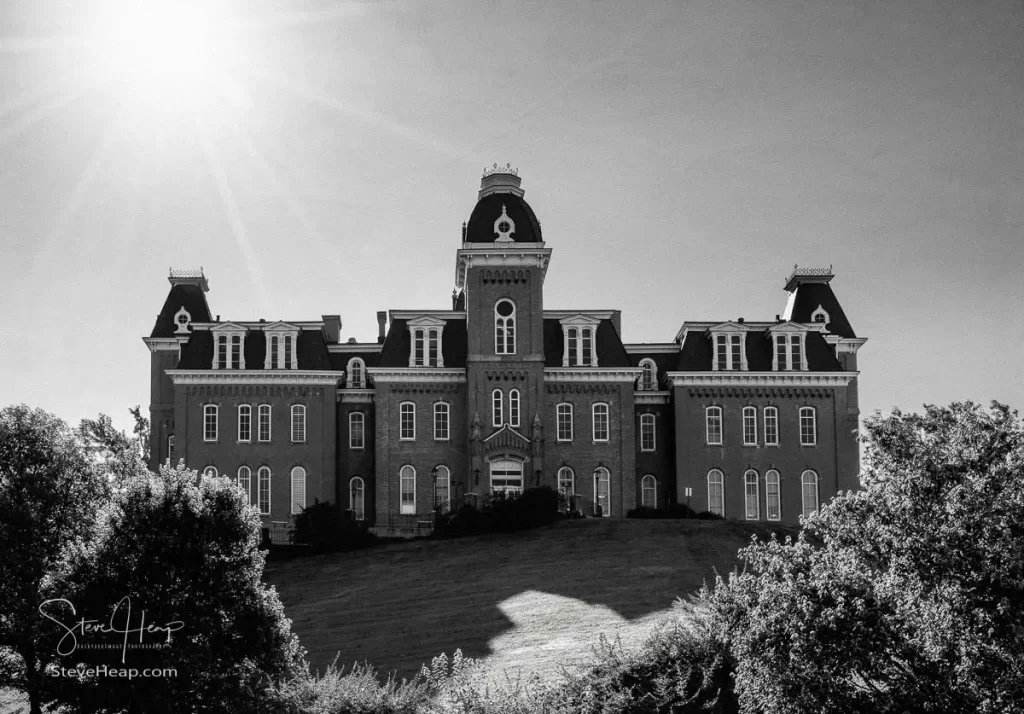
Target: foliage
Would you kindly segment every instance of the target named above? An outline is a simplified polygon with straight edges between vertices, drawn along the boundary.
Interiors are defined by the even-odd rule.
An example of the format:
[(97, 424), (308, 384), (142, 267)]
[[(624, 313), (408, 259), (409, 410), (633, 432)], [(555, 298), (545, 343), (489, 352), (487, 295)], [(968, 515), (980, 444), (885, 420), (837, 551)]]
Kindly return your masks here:
[(1016, 413), (995, 402), (988, 412), (969, 402), (942, 408), (928, 406), (924, 415), (900, 413), (867, 419), (868, 447), (863, 491), (841, 495), (805, 522), (805, 528), (822, 543), (817, 548), (802, 534), (796, 542), (758, 542), (741, 552), (748, 571), (734, 576), (722, 591), (740, 604), (733, 642), (737, 665), (737, 686), (744, 709), (768, 714), (806, 712), (1020, 712), (1024, 696), (1024, 525), (1024, 429)]
[(627, 512), (627, 518), (654, 519), (687, 519), (698, 518), (697, 513), (693, 511), (690, 507), (684, 504), (671, 503), (666, 506), (655, 508), (641, 506)]
[(415, 714), (422, 710), (429, 696), (428, 685), (420, 679), (396, 681), (392, 676), (382, 683), (375, 670), (367, 664), (356, 664), (348, 673), (337, 667), (335, 662), (322, 674), (312, 674), (307, 669), (276, 686), (271, 694), (276, 706), (273, 710), (281, 714)]
[(37, 610), (39, 602), (55, 595), (55, 579), (64, 568), (69, 554), (94, 536), (97, 510), (107, 497), (107, 484), (94, 467), (75, 435), (65, 422), (41, 410), (21, 405), (4, 408), (0, 413), (0, 543), (4, 544), (0, 551), (0, 687), (13, 686), (29, 693), (33, 712), (39, 712), (48, 680), (43, 674), (44, 667), (54, 659), (53, 651), (43, 645), (42, 620)]
[(126, 666), (139, 668), (174, 668), (175, 676), (142, 679), (88, 678), (61, 681), (60, 699), (72, 711), (145, 711), (244, 712), (257, 710), (271, 682), (300, 670), (303, 654), (274, 589), (262, 583), (265, 554), (258, 550), (259, 516), (227, 478), (198, 478), (195, 470), (164, 465), (158, 475), (143, 471), (129, 479), (106, 511), (101, 537), (81, 554), (67, 580), (68, 596), (79, 614), (103, 622), (126, 621), (126, 602), (131, 608), (133, 626), (145, 610), (145, 622), (160, 626), (180, 625), (179, 632), (146, 634), (144, 644), (167, 644), (161, 648), (118, 651), (80, 648), (65, 659), (65, 665), (117, 666), (123, 657)]
[(77, 434), (84, 444), (87, 451), (102, 468), (116, 485), (130, 478), (147, 467), (150, 454), (150, 429), (149, 420), (142, 416), (139, 405), (129, 409), (134, 419), (133, 436), (129, 437), (114, 427), (111, 417), (102, 413), (95, 419), (82, 419), (77, 430)]
[(506, 532), (539, 527), (552, 524), (558, 517), (559, 502), (557, 493), (548, 486), (528, 489), (518, 496), (508, 496), (502, 492), (498, 492), (484, 502), (480, 510), (467, 503), (454, 512), (439, 514), (436, 521), (435, 535), (452, 537), (485, 533)]
[(723, 520), (723, 516), (719, 514), (709, 511), (703, 511), (696, 514), (696, 519), (707, 520)]
[(345, 513), (338, 504), (324, 503), (318, 502), (305, 508), (295, 519), (294, 534), (294, 543), (307, 545), (314, 552), (318, 553), (357, 549), (372, 546), (376, 540), (372, 534), (368, 533), (364, 525), (354, 520)]

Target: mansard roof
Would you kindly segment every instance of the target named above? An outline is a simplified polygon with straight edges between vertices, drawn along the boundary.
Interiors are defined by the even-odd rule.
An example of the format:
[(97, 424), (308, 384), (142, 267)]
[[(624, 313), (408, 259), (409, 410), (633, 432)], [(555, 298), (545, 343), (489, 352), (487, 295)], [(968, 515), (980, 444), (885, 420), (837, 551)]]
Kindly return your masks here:
[[(297, 369), (304, 370), (326, 371), (333, 369), (326, 343), (320, 330), (301, 330), (296, 340)], [(193, 330), (187, 343), (182, 347), (180, 360), (177, 369), (186, 370), (208, 370), (213, 368), (212, 364), (214, 353), (214, 333), (205, 330)], [(266, 355), (267, 343), (265, 332), (250, 327), (245, 337), (243, 350), (246, 370), (263, 370)]]
[[(628, 367), (633, 366), (630, 361), (619, 335), (611, 319), (600, 319), (597, 329), (595, 339), (595, 345), (598, 367)], [(563, 362), (564, 340), (562, 318), (551, 318), (545, 317), (544, 322), (543, 333), (546, 367), (561, 367)]]
[(350, 351), (345, 352), (330, 350), (329, 355), (331, 363), (331, 369), (340, 371), (346, 370), (349, 363), (353, 358), (357, 358), (361, 359), (366, 367), (376, 367), (380, 365), (381, 354), (379, 349), (374, 350)]
[(661, 344), (646, 345), (642, 344), (630, 344), (625, 346), (630, 365), (634, 367), (639, 367), (641, 362), (646, 359), (652, 360), (655, 364), (658, 375), (662, 375), (667, 371), (676, 370), (679, 361), (680, 351), (678, 344), (667, 345)]
[(174, 337), (177, 326), (175, 322), (175, 316), (182, 307), (190, 314), (192, 323), (203, 322), (208, 322), (212, 319), (204, 291), (199, 284), (189, 283), (178, 283), (172, 285), (164, 304), (157, 318), (150, 336), (152, 338), (165, 338)]
[[(395, 317), (393, 311), (390, 326), (385, 340), (380, 351), (379, 360), (375, 366), (388, 367), (408, 367), (412, 345), (412, 339), (409, 327), (410, 319), (405, 317)], [(465, 368), (468, 348), (465, 315), (439, 318), (444, 324), (441, 342), (443, 360), (445, 368)], [(431, 313), (431, 317), (437, 317), (437, 313)], [(368, 361), (366, 366), (371, 366)]]
[(828, 282), (801, 282), (795, 286), (787, 304), (784, 319), (804, 323), (813, 323), (813, 313), (820, 307), (829, 315), (827, 326), (829, 333), (846, 338), (856, 338), (854, 331), (839, 302)]
[[(675, 366), (669, 368), (675, 371), (712, 371), (713, 347), (707, 331), (690, 329), (686, 332), (681, 351), (677, 355)], [(748, 371), (769, 372), (773, 370), (774, 346), (770, 331), (760, 327), (747, 330), (745, 344)], [(821, 333), (813, 330), (807, 332), (805, 346), (809, 371), (842, 371), (842, 367)]]

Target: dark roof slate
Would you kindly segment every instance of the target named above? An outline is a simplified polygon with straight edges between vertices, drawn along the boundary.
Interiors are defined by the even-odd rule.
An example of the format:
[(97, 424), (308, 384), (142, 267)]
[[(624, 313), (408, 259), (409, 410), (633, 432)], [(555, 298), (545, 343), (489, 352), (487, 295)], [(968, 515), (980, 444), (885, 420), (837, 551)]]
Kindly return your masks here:
[[(602, 319), (598, 325), (595, 341), (595, 347), (599, 368), (629, 367), (633, 366), (618, 333), (610, 319)], [(562, 325), (559, 318), (545, 318), (543, 331), (545, 355), (545, 367), (562, 367), (564, 342)]]
[(494, 223), (502, 215), (502, 206), (506, 207), (506, 214), (516, 226), (511, 238), (516, 242), (542, 242), (542, 236), (540, 224), (529, 204), (522, 198), (510, 193), (494, 193), (481, 198), (474, 208), (467, 224), (465, 242), (474, 243), (493, 243), (495, 239)]
[[(298, 370), (327, 371), (334, 369), (321, 330), (300, 330), (296, 345), (297, 366)], [(195, 330), (187, 343), (183, 346), (179, 363), (177, 369), (188, 370), (202, 370), (211, 369), (214, 352), (214, 333), (207, 330)], [(244, 345), (245, 370), (263, 370), (267, 346), (266, 334), (262, 330), (250, 329), (246, 334)]]
[(154, 338), (161, 338), (174, 337), (177, 326), (174, 321), (174, 316), (183, 307), (190, 313), (192, 323), (212, 321), (205, 295), (201, 287), (194, 284), (176, 284), (172, 285), (164, 304), (157, 318), (150, 336)]
[(357, 357), (363, 360), (366, 367), (374, 367), (379, 366), (380, 360), (380, 351), (369, 351), (361, 352), (328, 352), (333, 370), (346, 370), (350, 360)]
[(830, 333), (848, 338), (855, 338), (856, 336), (852, 327), (831, 287), (828, 283), (814, 282), (800, 283), (796, 288), (796, 295), (792, 313), (789, 317), (792, 321), (804, 323), (812, 323), (812, 313), (820, 306), (829, 314), (830, 322), (826, 325)]
[[(384, 344), (381, 350), (377, 366), (386, 367), (408, 367), (412, 340), (407, 319), (392, 319)], [(442, 353), (445, 368), (465, 368), (468, 345), (465, 318), (445, 319), (445, 325), (442, 336)]]
[[(674, 370), (679, 371), (711, 371), (713, 355), (712, 343), (705, 331), (689, 331), (686, 336)], [(748, 370), (754, 372), (770, 372), (773, 368), (773, 341), (769, 331), (747, 331), (746, 342), (746, 353)], [(842, 367), (822, 335), (817, 332), (808, 332), (806, 339), (806, 347), (808, 370), (817, 372), (842, 371)]]

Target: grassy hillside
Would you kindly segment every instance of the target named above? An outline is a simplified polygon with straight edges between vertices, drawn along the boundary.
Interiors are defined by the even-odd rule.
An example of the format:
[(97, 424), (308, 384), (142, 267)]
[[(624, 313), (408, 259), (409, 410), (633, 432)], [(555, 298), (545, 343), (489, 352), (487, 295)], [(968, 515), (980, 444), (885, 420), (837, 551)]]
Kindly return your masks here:
[[(461, 648), (466, 655), (487, 660), (495, 671), (555, 671), (559, 662), (585, 656), (602, 632), (629, 645), (643, 639), (657, 621), (664, 618), (673, 600), (696, 590), (716, 569), (724, 574), (736, 564), (736, 553), (756, 533), (766, 536), (767, 531), (747, 524), (716, 521), (586, 519), (528, 532), (444, 541), (420, 541), (392, 544), (368, 550), (269, 564), (265, 578), (277, 587), (286, 610), (315, 668), (322, 669), (339, 655), (338, 664), (368, 661), (382, 671), (409, 677), (435, 655)], [(774, 528), (792, 534), (794, 529)]]

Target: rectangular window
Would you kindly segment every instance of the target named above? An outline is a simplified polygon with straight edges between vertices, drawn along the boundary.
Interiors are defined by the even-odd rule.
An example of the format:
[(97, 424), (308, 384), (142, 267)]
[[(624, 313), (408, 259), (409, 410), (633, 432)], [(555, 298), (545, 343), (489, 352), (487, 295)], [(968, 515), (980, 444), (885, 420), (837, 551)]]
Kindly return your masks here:
[(401, 403), (400, 410), (400, 440), (415, 440), (415, 405), (410, 402)]
[(751, 470), (746, 472), (744, 479), (745, 483), (745, 511), (747, 520), (759, 520), (759, 499), (758, 476), (755, 471)]
[(359, 412), (354, 412), (349, 415), (349, 433), (350, 449), (365, 449), (365, 417), (363, 413)]
[(258, 501), (260, 513), (264, 515), (269, 515), (271, 506), (270, 496), (271, 474), (270, 469), (266, 467), (261, 467), (258, 472)]
[(740, 335), (735, 334), (730, 336), (731, 350), (731, 362), (730, 369), (735, 370), (740, 370), (742, 365), (742, 356), (741, 352), (742, 346), (742, 339)]
[(241, 366), (241, 353), (242, 337), (239, 335), (231, 335), (231, 369), (239, 369)]
[(779, 475), (777, 471), (772, 470), (767, 472), (766, 477), (766, 497), (767, 519), (778, 521), (781, 517), (780, 500), (779, 479)]
[(270, 342), (269, 350), (270, 358), (270, 369), (277, 370), (280, 366), (279, 352), (280, 346), (280, 336), (276, 335), (270, 335)]
[(283, 357), (284, 369), (293, 369), (293, 347), (294, 341), (291, 335), (287, 335), (283, 337), (284, 345), (284, 353)]
[(556, 409), (557, 419), (557, 440), (563, 442), (571, 442), (573, 439), (573, 409), (571, 404), (559, 404)]
[(706, 408), (706, 443), (709, 445), (721, 445), (723, 442), (723, 430), (722, 426), (723, 416), (721, 407), (714, 406)]
[(742, 412), (743, 424), (743, 443), (747, 446), (757, 446), (757, 419), (756, 408), (752, 407), (745, 407)]
[(780, 335), (776, 337), (776, 352), (777, 370), (781, 371), (789, 369), (787, 357), (787, 348), (788, 342), (784, 336)]
[(432, 367), (437, 367), (439, 363), (438, 350), (439, 346), (438, 333), (435, 329), (428, 332), (429, 338), (429, 344), (428, 365)]
[(774, 407), (766, 407), (764, 410), (764, 436), (766, 445), (779, 445), (778, 417), (778, 410)]
[(801, 337), (798, 335), (790, 335), (790, 359), (789, 370), (801, 370)]
[(434, 440), (445, 441), (449, 440), (449, 418), (450, 414), (449, 405), (445, 402), (439, 402), (434, 405)]
[(167, 439), (167, 447), (168, 459), (171, 459), (173, 455), (175, 443), (175, 439), (174, 435), (170, 435)]
[(520, 427), (520, 395), (518, 389), (512, 389), (509, 393), (509, 425), (513, 427)]
[(306, 408), (302, 405), (293, 405), (291, 411), (291, 439), (292, 443), (304, 443), (306, 440)]
[(415, 330), (413, 334), (414, 336), (414, 366), (424, 366), (425, 352), (425, 334), (423, 330)]
[(655, 437), (655, 415), (651, 414), (642, 414), (640, 418), (640, 437), (641, 451), (655, 451), (656, 444)]
[(218, 407), (215, 405), (204, 405), (204, 441), (209, 442), (216, 442), (218, 439)]
[(228, 365), (228, 339), (226, 335), (217, 335), (217, 368), (222, 369), (227, 369)]
[(265, 404), (258, 407), (258, 441), (266, 443), (271, 441), (271, 406)]
[(494, 390), (492, 393), (492, 426), (499, 427), (503, 425), (503, 393), (499, 390)]
[(239, 405), (238, 410), (238, 442), (250, 442), (252, 434), (251, 413), (252, 409), (250, 405)]
[(812, 446), (816, 445), (816, 417), (814, 408), (806, 407), (802, 407), (799, 413), (801, 446)]
[(728, 369), (727, 335), (717, 335), (715, 340), (716, 346), (716, 368), (720, 371)]
[(775, 336), (776, 344), (776, 369), (780, 371), (799, 371), (803, 369), (803, 342), (801, 334), (784, 334)]
[(579, 332), (578, 328), (570, 328), (568, 331), (568, 358), (567, 362), (569, 366), (579, 366), (579, 351), (578, 338)]
[(609, 441), (609, 409), (607, 404), (595, 404), (592, 409), (593, 421), (593, 439), (595, 442), (604, 441)]
[(593, 358), (593, 332), (592, 328), (584, 328), (582, 331), (582, 366), (592, 366), (594, 361)]

